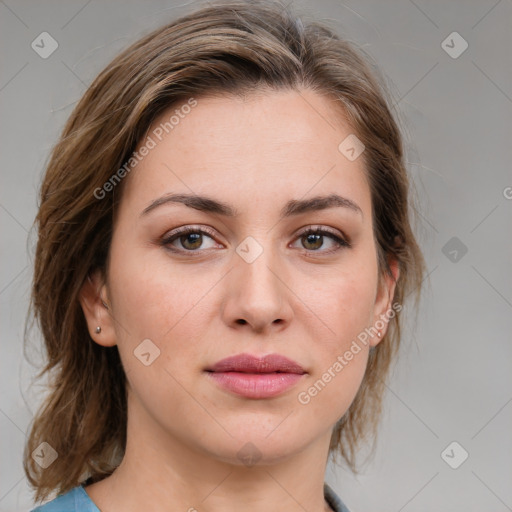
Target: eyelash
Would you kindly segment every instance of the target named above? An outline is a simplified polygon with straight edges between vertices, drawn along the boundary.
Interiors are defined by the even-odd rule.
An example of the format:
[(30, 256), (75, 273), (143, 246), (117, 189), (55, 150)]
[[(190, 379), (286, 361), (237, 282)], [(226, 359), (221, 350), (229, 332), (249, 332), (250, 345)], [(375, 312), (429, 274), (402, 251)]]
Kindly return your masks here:
[[(189, 227), (178, 228), (167, 236), (162, 238), (160, 244), (175, 253), (190, 254), (204, 252), (198, 249), (194, 250), (178, 249), (173, 247), (169, 247), (169, 245), (180, 237), (186, 235), (193, 233), (195, 234), (199, 233), (203, 235), (207, 235), (212, 238), (215, 238), (215, 234), (213, 230), (207, 227), (198, 228), (189, 226)], [(325, 251), (304, 249), (304, 253), (311, 254), (317, 253), (324, 254), (331, 254), (343, 248), (350, 248), (351, 245), (347, 238), (342, 238), (336, 233), (325, 228), (309, 227), (298, 234), (296, 239), (299, 239), (307, 235), (313, 234), (325, 236), (329, 237), (338, 244), (338, 247)]]

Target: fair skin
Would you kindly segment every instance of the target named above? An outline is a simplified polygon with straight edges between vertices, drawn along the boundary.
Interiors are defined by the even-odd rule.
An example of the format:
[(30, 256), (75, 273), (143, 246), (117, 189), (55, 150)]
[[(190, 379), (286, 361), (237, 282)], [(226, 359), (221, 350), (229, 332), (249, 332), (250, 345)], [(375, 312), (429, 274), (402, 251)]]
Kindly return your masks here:
[[(331, 431), (353, 400), (363, 378), (370, 346), (379, 343), (377, 335), (307, 404), (298, 403), (298, 394), (311, 387), (365, 329), (372, 326), (391, 306), (397, 272), (396, 264), (390, 263), (395, 276), (379, 276), (373, 231), (371, 198), (362, 157), (350, 162), (337, 147), (352, 131), (330, 100), (310, 90), (266, 92), (244, 98), (226, 97), (197, 97), (197, 106), (145, 156), (123, 183), (123, 195), (116, 218), (106, 279), (98, 271), (83, 285), (81, 302), (93, 340), (103, 346), (117, 345), (128, 379), (127, 449), (122, 463), (111, 476), (85, 489), (102, 512), (153, 510), (252, 512), (268, 510), (317, 512), (329, 510), (322, 494)], [(275, 397), (259, 399), (242, 397), (220, 388), (204, 370), (223, 358), (241, 353), (257, 355), (280, 354), (299, 363), (307, 371), (294, 386)], [(169, 202), (142, 213), (152, 202), (170, 192), (206, 196), (231, 206), (238, 214), (231, 217)], [(332, 207), (280, 218), (281, 210), (290, 199), (301, 200), (332, 194), (348, 199), (358, 207)], [(133, 353), (145, 338), (159, 348), (161, 354), (146, 367)], [(264, 251), (250, 263), (235, 251), (248, 236), (256, 240)], [(165, 246), (158, 242), (178, 227), (210, 228), (213, 234), (179, 236)], [(350, 242), (350, 247), (341, 246), (325, 233), (319, 240), (301, 234), (307, 227), (321, 227)], [(249, 443), (256, 447), (259, 460), (247, 466), (236, 453)], [(174, 106), (149, 129), (170, 118)]]

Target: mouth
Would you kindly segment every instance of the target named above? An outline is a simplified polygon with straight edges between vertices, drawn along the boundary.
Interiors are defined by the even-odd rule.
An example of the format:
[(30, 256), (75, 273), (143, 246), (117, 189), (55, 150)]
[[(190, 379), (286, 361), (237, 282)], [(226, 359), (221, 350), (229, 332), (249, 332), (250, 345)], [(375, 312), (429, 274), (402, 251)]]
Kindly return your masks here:
[(278, 354), (270, 354), (262, 357), (258, 357), (248, 354), (241, 354), (229, 357), (219, 361), (205, 371), (216, 372), (234, 372), (258, 374), (279, 373), (284, 373), (303, 374), (307, 372), (296, 362)]
[(241, 354), (223, 359), (205, 370), (207, 376), (221, 388), (233, 394), (247, 398), (258, 399), (269, 398), (280, 395), (294, 386), (307, 374), (304, 368), (294, 361), (277, 354), (270, 354), (262, 357), (258, 357), (248, 354)]

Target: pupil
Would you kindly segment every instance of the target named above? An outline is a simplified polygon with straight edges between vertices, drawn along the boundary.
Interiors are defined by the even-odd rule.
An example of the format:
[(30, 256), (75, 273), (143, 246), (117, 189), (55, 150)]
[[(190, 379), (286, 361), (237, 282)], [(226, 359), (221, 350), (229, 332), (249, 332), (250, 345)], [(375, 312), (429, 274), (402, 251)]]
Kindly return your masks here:
[[(306, 235), (307, 243), (315, 244), (315, 242), (319, 242), (322, 236), (323, 235), (317, 234), (308, 234), (310, 235)], [(318, 244), (317, 245), (318, 247)]]
[(182, 239), (182, 243), (184, 247), (185, 247), (189, 246), (188, 242), (192, 239), (192, 247), (188, 247), (191, 248), (196, 248), (200, 246), (201, 238), (202, 235), (198, 233), (190, 233), (188, 234), (183, 236)]

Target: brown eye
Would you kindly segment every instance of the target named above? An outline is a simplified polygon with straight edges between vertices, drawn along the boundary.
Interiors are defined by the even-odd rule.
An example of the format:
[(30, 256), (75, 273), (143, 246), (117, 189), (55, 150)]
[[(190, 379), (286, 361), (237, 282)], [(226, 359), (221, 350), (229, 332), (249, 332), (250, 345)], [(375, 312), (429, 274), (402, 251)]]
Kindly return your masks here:
[[(211, 232), (205, 228), (184, 227), (173, 231), (162, 239), (161, 244), (171, 250), (178, 252), (203, 252), (198, 249), (206, 249), (214, 247), (216, 245), (213, 236), (213, 232)], [(208, 241), (210, 241), (208, 245), (206, 245)]]
[(180, 242), (184, 248), (192, 250), (200, 248), (202, 241), (202, 234), (195, 232), (190, 232), (189, 234), (183, 235), (179, 237)]
[[(307, 250), (312, 252), (327, 253), (331, 253), (336, 251), (343, 247), (350, 247), (350, 244), (343, 238), (337, 234), (323, 228), (318, 228), (312, 229), (310, 228), (302, 233), (299, 237), (302, 247)], [(330, 241), (331, 244), (326, 244), (326, 240)], [(325, 250), (319, 250), (323, 248)]]
[(323, 235), (315, 233), (311, 233), (303, 235), (302, 234), (303, 244), (306, 249), (312, 250), (316, 250), (321, 248), (323, 244)]

